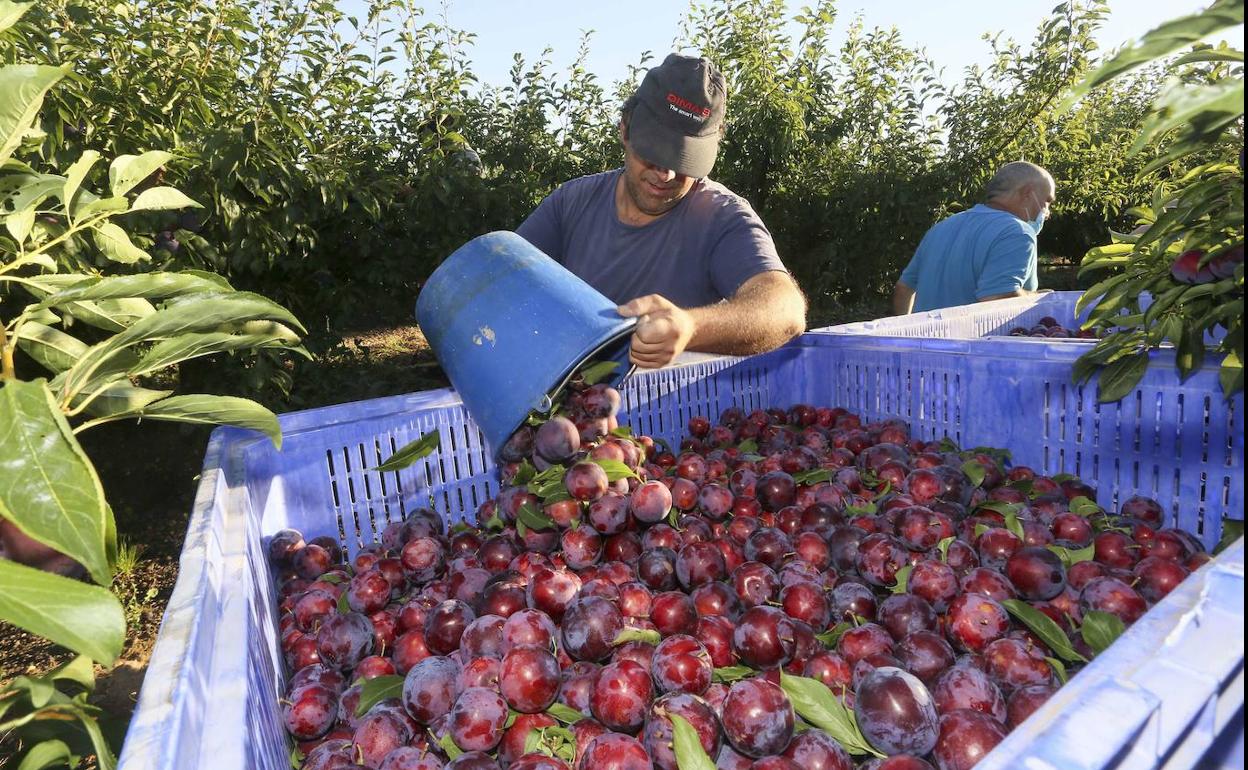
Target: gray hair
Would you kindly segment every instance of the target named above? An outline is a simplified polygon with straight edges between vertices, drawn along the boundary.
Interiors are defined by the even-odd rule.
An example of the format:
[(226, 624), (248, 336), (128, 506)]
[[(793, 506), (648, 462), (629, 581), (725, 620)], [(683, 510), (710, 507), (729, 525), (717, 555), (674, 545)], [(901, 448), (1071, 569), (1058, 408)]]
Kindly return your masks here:
[(1029, 184), (1038, 183), (1047, 185), (1052, 183), (1052, 177), (1045, 169), (1035, 164), (1024, 161), (1015, 161), (1006, 164), (1000, 168), (988, 183), (985, 189), (985, 199), (990, 201), (1001, 196), (1007, 195)]

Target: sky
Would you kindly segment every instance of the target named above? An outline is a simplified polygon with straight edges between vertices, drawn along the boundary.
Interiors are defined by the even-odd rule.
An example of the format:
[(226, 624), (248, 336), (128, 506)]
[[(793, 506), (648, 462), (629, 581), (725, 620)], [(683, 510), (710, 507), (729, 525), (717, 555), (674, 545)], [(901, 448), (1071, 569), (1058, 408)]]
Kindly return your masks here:
[[(590, 0), (449, 0), (444, 9), (451, 26), (478, 35), (470, 53), (473, 71), (485, 84), (506, 84), (515, 51), (531, 62), (549, 45), (555, 71), (562, 72), (574, 59), (582, 30), (592, 30), (587, 66), (605, 87), (627, 76), (629, 65), (638, 64), (643, 51), (652, 51), (655, 64), (671, 49), (689, 4), (683, 0), (626, 0), (622, 3)], [(933, 61), (943, 69), (946, 85), (960, 79), (961, 71), (970, 64), (986, 64), (989, 58), (989, 44), (982, 39), (983, 34), (1001, 32), (1025, 45), (1031, 41), (1040, 22), (1052, 11), (1058, 0), (859, 0), (839, 1), (832, 42), (839, 43), (850, 20), (860, 13), (867, 27), (897, 27), (905, 43), (925, 48)], [(1111, 12), (1097, 36), (1101, 48), (1116, 48), (1169, 19), (1206, 7), (1209, 0), (1111, 0)], [(426, 2), (427, 20), (434, 20), (444, 11), (441, 3)], [(791, 15), (813, 0), (786, 0)], [(362, 5), (361, 0), (339, 0), (346, 11)], [(1243, 40), (1241, 29), (1233, 37)]]

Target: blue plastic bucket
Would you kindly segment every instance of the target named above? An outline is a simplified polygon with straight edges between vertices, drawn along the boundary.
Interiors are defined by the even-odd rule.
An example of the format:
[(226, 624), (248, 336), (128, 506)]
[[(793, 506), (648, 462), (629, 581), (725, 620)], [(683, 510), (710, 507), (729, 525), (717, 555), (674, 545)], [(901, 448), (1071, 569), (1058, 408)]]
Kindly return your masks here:
[(415, 315), (437, 358), (494, 455), (532, 410), (548, 411), (552, 398), (581, 364), (590, 359), (618, 361), (620, 365), (607, 382), (618, 383), (632, 371), (628, 361), (628, 340), (637, 319), (619, 316), (616, 304), (515, 233), (500, 230), (475, 238), (451, 254), (431, 275), (418, 297)]

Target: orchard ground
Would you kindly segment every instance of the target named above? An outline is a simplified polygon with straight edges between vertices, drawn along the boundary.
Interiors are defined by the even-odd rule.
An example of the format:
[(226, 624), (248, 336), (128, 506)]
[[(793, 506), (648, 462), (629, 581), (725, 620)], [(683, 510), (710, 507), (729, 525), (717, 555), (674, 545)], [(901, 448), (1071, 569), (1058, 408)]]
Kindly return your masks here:
[[(97, 669), (97, 689), (92, 700), (105, 711), (105, 729), (116, 734), (118, 746), (135, 705), (164, 611), (177, 578), (179, 560), (209, 433), (212, 428), (156, 421), (119, 422), (84, 434), (80, 440), (96, 465), (114, 510), (121, 544), (134, 549), (132, 560), (124, 559), (115, 582), (127, 616), (127, 643), (121, 659), (111, 671)], [(379, 316), (370, 328), (337, 334), (338, 343), (299, 371), (287, 401), (269, 405), (279, 412), (310, 408), (447, 386), (447, 382), (419, 328), (405, 321), (410, 303), (404, 302), (387, 311), (373, 310)], [(0, 670), (12, 676), (40, 674), (69, 659), (67, 650), (0, 622)], [(890, 315), (886, 298), (846, 306), (808, 321), (812, 327), (865, 320)], [(1057, 290), (1074, 289), (1078, 260), (1046, 255), (1041, 258), (1040, 285)]]

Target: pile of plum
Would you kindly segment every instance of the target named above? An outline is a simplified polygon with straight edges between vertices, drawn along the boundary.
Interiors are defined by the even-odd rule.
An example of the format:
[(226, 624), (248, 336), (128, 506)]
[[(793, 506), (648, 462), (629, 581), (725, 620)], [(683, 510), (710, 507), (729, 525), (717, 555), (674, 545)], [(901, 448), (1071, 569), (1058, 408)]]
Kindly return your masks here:
[(1009, 332), (1009, 336), (1019, 336), (1040, 337), (1056, 339), (1099, 339), (1096, 329), (1080, 329), (1074, 330), (1063, 327), (1056, 318), (1045, 316), (1030, 328), (1021, 326), (1012, 328)]
[(1115, 513), (1100, 509), (1093, 489), (1071, 476), (1047, 477), (1006, 462), (1003, 453), (914, 439), (900, 420), (868, 424), (839, 408), (728, 409), (715, 426), (699, 415), (688, 420), (688, 436), (676, 451), (614, 425), (621, 397), (610, 386), (578, 384), (553, 418), (523, 426), (501, 451), (502, 492), (479, 509), (477, 523), (449, 527), (434, 510), (416, 510), (346, 562), (336, 540), (283, 530), (268, 543), (278, 588), (282, 650), (291, 673), (282, 706), (296, 765), (308, 770), (367, 767), (377, 770), (901, 770), (970, 768), (1144, 612), (1211, 557), (1182, 530), (1163, 527), (1163, 509), (1153, 500), (1133, 496)]

